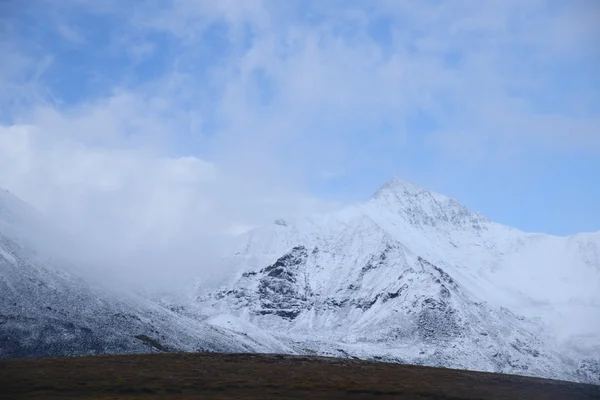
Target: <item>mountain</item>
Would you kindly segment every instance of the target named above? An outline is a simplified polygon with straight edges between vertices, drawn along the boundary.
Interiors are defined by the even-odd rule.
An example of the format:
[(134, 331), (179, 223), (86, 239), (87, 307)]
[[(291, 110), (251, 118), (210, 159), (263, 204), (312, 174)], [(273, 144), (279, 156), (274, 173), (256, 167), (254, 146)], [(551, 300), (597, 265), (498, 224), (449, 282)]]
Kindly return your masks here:
[(0, 190), (0, 359), (32, 357), (49, 357), (92, 354), (141, 353), (178, 350), (187, 351), (264, 352), (289, 350), (274, 341), (270, 342), (268, 347), (249, 337), (211, 326), (183, 316), (138, 296), (125, 294), (90, 284), (75, 274), (76, 269), (67, 258), (60, 258), (54, 246), (65, 244), (66, 237), (34, 209), (5, 190)]
[(328, 214), (292, 220), (280, 220), (242, 235), (225, 263), (232, 272), (219, 289), (197, 288), (197, 297), (183, 308), (210, 324), (234, 331), (265, 335), (287, 344), (297, 353), (342, 356), (555, 378), (600, 384), (600, 233), (564, 237), (526, 233), (493, 222), (450, 198), (409, 183), (395, 179), (386, 183), (368, 201)]
[(391, 180), (364, 202), (328, 214), (288, 220), (281, 219), (237, 237), (221, 267), (231, 272), (218, 288), (197, 286), (188, 300), (177, 294), (156, 299), (109, 289), (80, 275), (82, 260), (77, 240), (60, 231), (40, 213), (8, 192), (0, 190), (0, 359), (75, 355), (177, 351), (203, 351), (314, 354), (537, 376), (600, 384), (600, 232), (563, 237), (526, 233), (495, 223), (450, 198), (399, 180)]

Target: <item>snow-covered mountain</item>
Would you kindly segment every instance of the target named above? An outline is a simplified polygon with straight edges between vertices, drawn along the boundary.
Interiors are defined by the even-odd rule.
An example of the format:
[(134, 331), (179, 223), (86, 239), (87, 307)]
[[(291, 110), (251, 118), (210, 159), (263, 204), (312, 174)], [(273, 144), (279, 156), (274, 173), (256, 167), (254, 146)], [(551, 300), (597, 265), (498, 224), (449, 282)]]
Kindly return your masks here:
[(5, 190), (0, 190), (0, 359), (28, 357), (43, 357), (91, 354), (136, 353), (171, 350), (199, 351), (203, 350), (249, 352), (290, 351), (273, 340), (266, 346), (249, 336), (238, 334), (205, 324), (176, 313), (148, 300), (91, 285), (74, 274), (75, 268), (69, 266), (70, 261), (61, 258), (51, 248), (61, 242), (62, 233), (55, 229), (35, 210)]
[(394, 178), (385, 184), (368, 201), (330, 214), (287, 221), (281, 220), (241, 235), (226, 263), (232, 272), (219, 290), (198, 289), (197, 300), (187, 306), (211, 324), (235, 331), (266, 335), (288, 344), (295, 352), (325, 354), (492, 371), (600, 383), (600, 233), (561, 237), (526, 233), (492, 222), (480, 214), (472, 212), (455, 200)]
[(525, 233), (493, 222), (449, 198), (401, 181), (392, 179), (365, 202), (326, 215), (279, 221), (238, 236), (222, 266), (231, 272), (219, 288), (196, 287), (190, 299), (164, 297), (160, 300), (114, 292), (80, 278), (72, 264), (83, 261), (78, 257), (68, 258), (69, 248), (78, 246), (35, 210), (6, 191), (0, 190), (0, 358), (143, 352), (168, 350), (320, 354), (541, 376), (600, 384), (600, 232), (563, 237)]

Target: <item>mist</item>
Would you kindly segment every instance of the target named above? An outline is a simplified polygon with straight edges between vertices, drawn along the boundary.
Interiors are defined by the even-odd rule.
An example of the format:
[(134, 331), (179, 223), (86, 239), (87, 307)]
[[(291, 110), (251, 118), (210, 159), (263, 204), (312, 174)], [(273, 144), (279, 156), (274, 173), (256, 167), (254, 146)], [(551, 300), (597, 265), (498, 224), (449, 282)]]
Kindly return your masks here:
[[(50, 153), (47, 147), (38, 146), (39, 133), (23, 129), (19, 131), (0, 131), (0, 137), (13, 141), (18, 134), (28, 146), (19, 148), (27, 156), (28, 164), (18, 175), (18, 159), (2, 172), (13, 194), (28, 201), (43, 214), (46, 237), (40, 242), (55, 255), (71, 260), (78, 273), (93, 280), (127, 289), (159, 291), (180, 289), (198, 280), (204, 284), (216, 283), (226, 274), (221, 259), (236, 236), (256, 226), (272, 222), (278, 217), (311, 213), (329, 209), (325, 203), (295, 194), (292, 187), (278, 186), (265, 174), (250, 176), (218, 170), (212, 165), (192, 157), (165, 157), (148, 150), (134, 149), (102, 152), (80, 145), (73, 151), (73, 141), (54, 142)], [(6, 179), (7, 172), (13, 176), (12, 180)], [(36, 228), (29, 233), (40, 231)]]

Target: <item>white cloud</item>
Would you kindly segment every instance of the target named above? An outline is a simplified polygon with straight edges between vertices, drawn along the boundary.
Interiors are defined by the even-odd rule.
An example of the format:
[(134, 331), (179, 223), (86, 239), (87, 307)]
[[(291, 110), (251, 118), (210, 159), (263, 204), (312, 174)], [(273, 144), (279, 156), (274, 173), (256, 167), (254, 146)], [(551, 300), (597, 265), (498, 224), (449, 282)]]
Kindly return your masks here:
[[(136, 99), (127, 95), (118, 95), (114, 99), (65, 113), (45, 108), (34, 112), (30, 125), (0, 126), (0, 186), (10, 190), (48, 215), (62, 228), (79, 238), (84, 238), (91, 259), (96, 259), (105, 276), (114, 274), (129, 283), (156, 286), (172, 283), (185, 283), (190, 277), (205, 273), (218, 274), (214, 267), (214, 257), (224, 236), (242, 232), (256, 225), (270, 222), (280, 215), (313, 213), (328, 208), (326, 203), (305, 196), (294, 190), (294, 186), (275, 186), (268, 176), (255, 175), (251, 165), (225, 165), (221, 167), (193, 156), (169, 156), (160, 145), (160, 140), (153, 143), (145, 134), (161, 136), (172, 128), (167, 120), (158, 118), (162, 123), (141, 112)], [(139, 126), (134, 122), (145, 115), (150, 118)], [(168, 264), (178, 272), (164, 268)]]
[(240, 225), (265, 222), (281, 213), (308, 212), (319, 210), (319, 204), (307, 199), (304, 203), (299, 195), (294, 203), (288, 197), (294, 194), (267, 187), (269, 181), (248, 171), (220, 169), (213, 164), (191, 156), (165, 156), (150, 147), (107, 147), (85, 144), (76, 138), (80, 131), (94, 124), (93, 120), (87, 125), (81, 121), (73, 121), (70, 136), (63, 130), (55, 134), (51, 125), (1, 127), (0, 133), (0, 183), (44, 211), (51, 212), (53, 217), (78, 232), (87, 231), (92, 221), (100, 240), (114, 241), (126, 248), (150, 241), (157, 244), (177, 238), (182, 230), (197, 229), (204, 234), (224, 232), (233, 224)]

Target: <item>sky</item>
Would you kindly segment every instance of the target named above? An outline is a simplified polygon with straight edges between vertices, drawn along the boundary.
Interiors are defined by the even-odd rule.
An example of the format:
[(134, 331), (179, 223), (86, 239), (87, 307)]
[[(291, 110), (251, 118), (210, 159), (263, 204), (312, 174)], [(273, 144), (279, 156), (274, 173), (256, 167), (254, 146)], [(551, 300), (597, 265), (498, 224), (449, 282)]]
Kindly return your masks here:
[(102, 0), (0, 0), (0, 184), (58, 221), (71, 232), (91, 238), (98, 248), (131, 253), (151, 249), (178, 250), (184, 260), (210, 252), (216, 235), (237, 233), (284, 216), (324, 212), (367, 198), (390, 177), (399, 177), (455, 198), (496, 221), (524, 230), (562, 235), (600, 229), (600, 2), (593, 0), (554, 1), (538, 0), (418, 0), (287, 0)]

